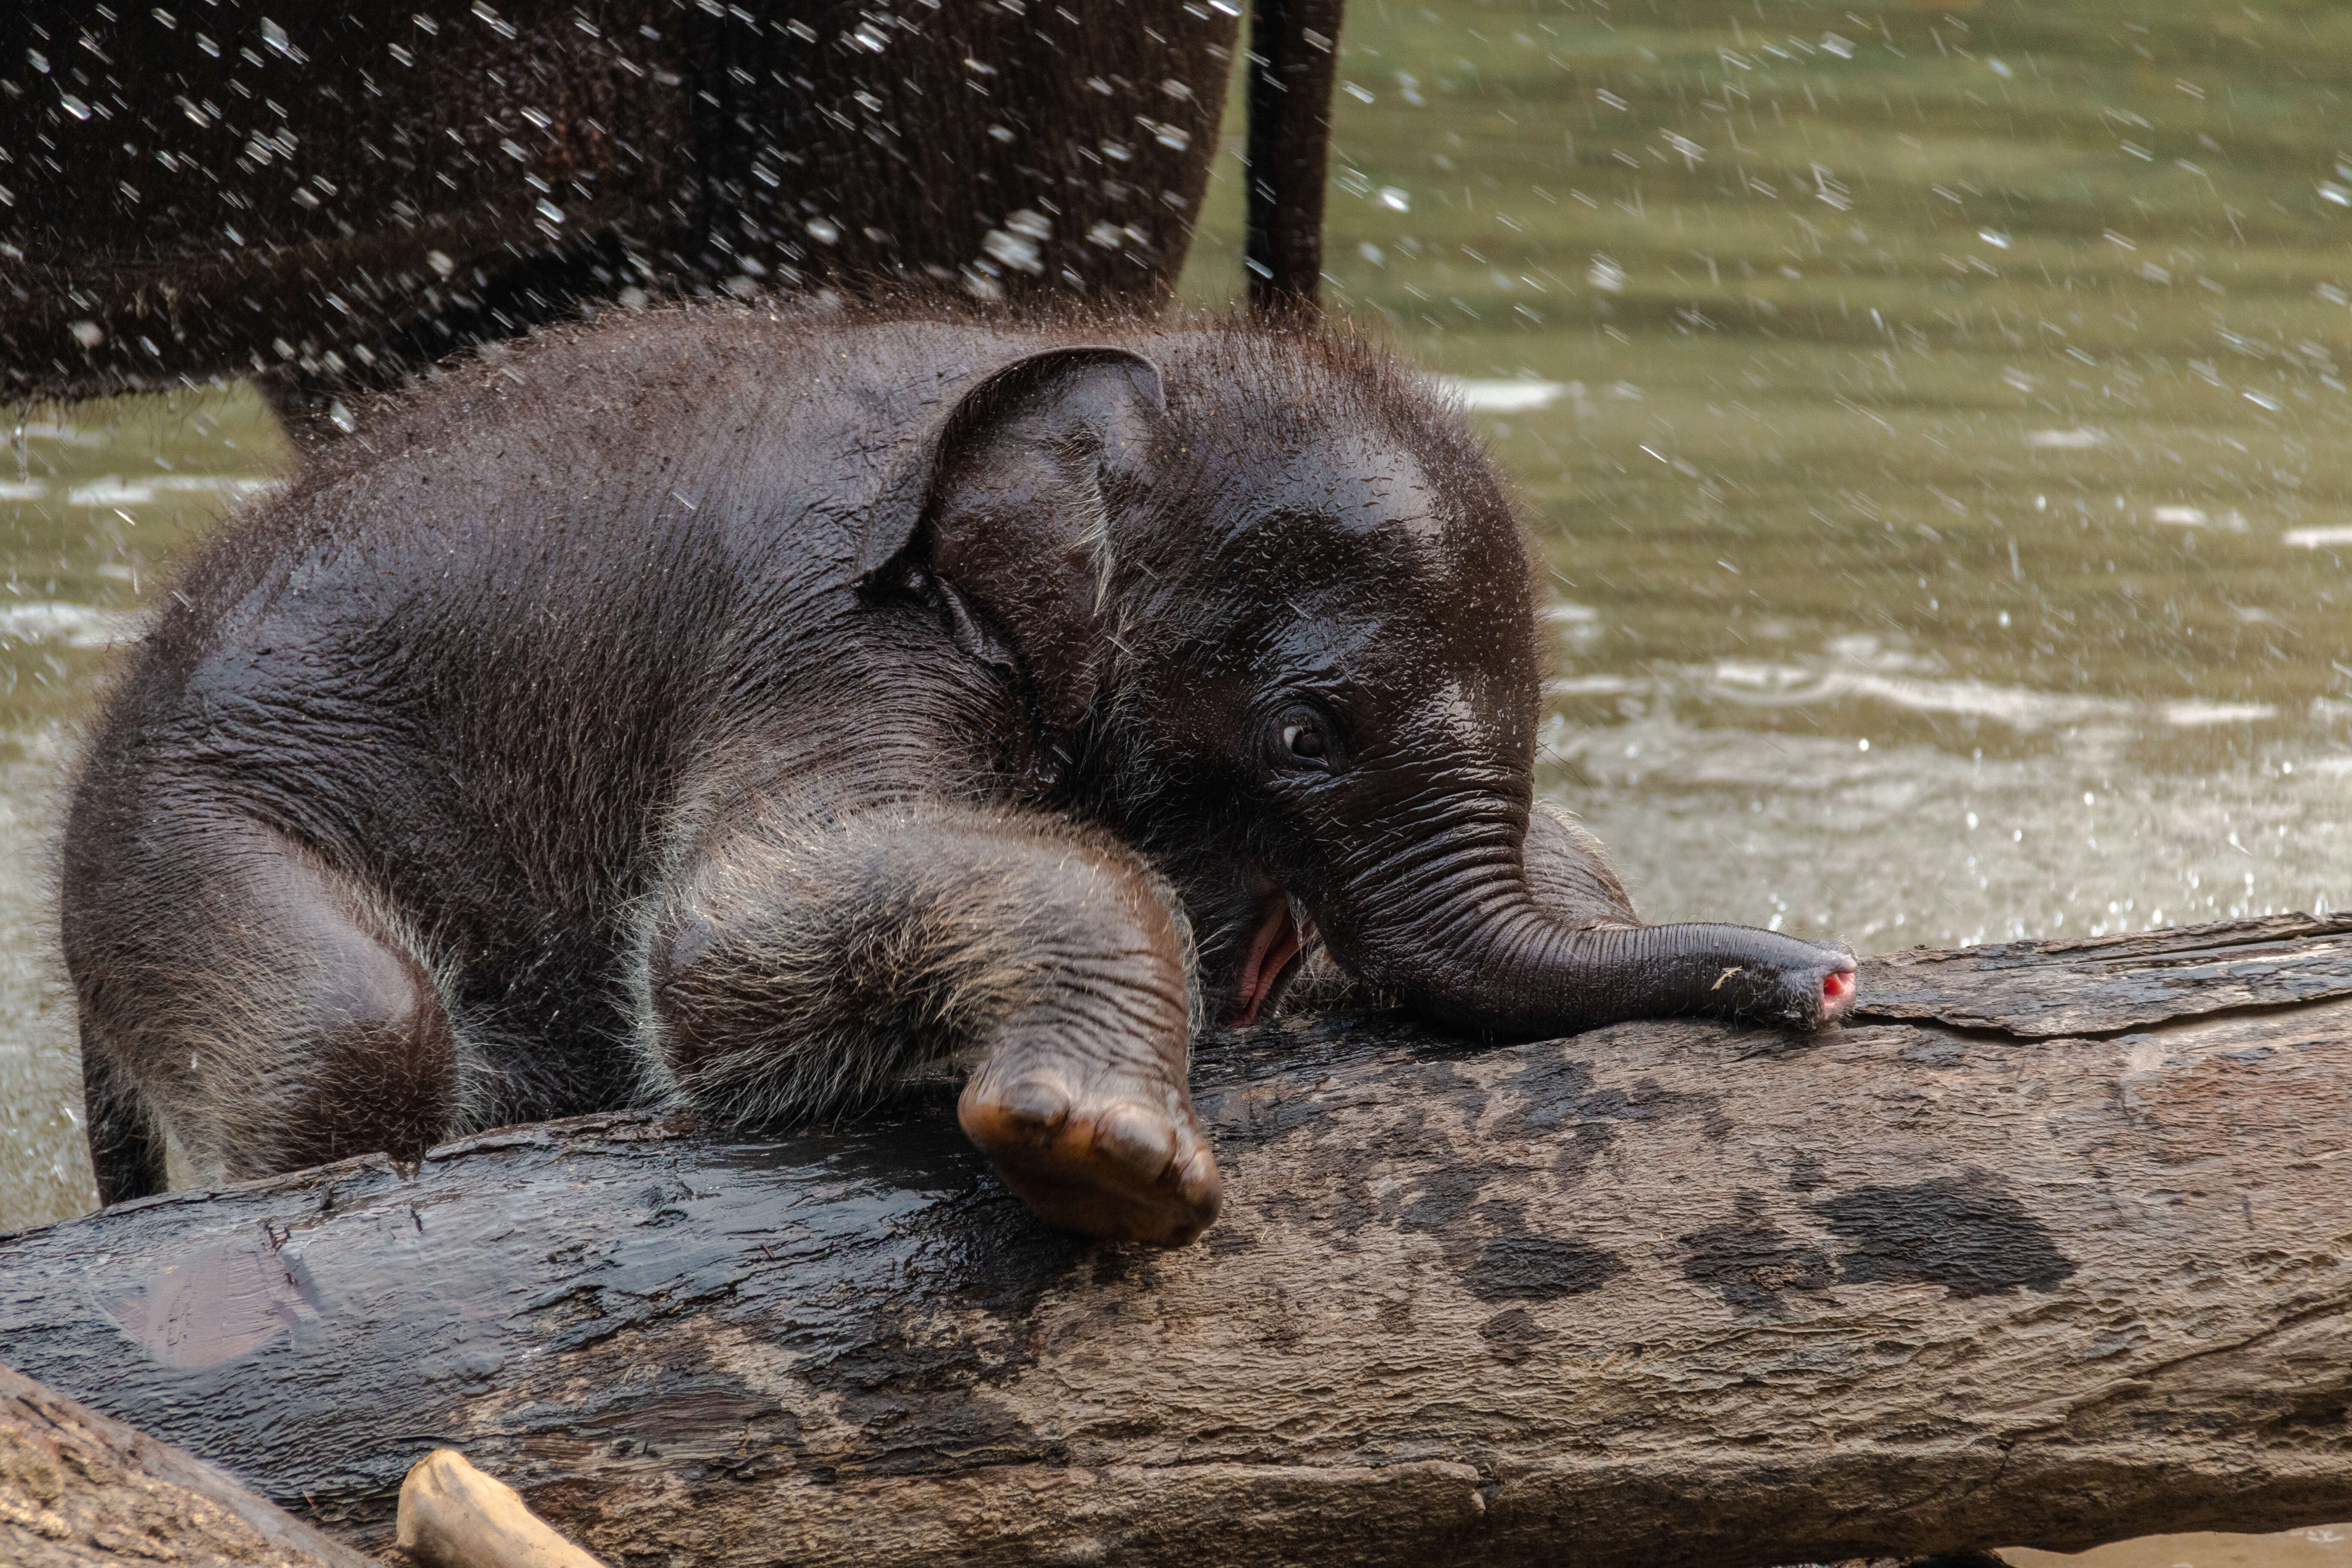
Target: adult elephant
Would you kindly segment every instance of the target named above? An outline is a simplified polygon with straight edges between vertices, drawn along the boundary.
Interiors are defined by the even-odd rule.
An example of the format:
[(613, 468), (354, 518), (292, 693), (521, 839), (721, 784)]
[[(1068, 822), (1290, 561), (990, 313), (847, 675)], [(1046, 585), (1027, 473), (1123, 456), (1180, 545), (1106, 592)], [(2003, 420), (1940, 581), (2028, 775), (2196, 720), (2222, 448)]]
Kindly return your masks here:
[[(0, 390), (17, 396), (80, 397), (224, 374), (257, 374), (296, 422), (346, 422), (337, 392), (383, 385), (458, 347), (529, 330), (589, 299), (721, 289), (927, 285), (992, 301), (1058, 297), (1142, 303), (1162, 297), (1182, 266), (1206, 184), (1240, 21), (1234, 0), (1093, 0), (1081, 13), (1041, 0), (401, 0), (265, 11), (262, 0), (182, 0), (152, 7), (30, 0), (0, 10), (0, 258), (15, 276), (0, 293)], [(1262, 0), (1253, 36), (1252, 272), (1262, 301), (1313, 296), (1337, 0)]]

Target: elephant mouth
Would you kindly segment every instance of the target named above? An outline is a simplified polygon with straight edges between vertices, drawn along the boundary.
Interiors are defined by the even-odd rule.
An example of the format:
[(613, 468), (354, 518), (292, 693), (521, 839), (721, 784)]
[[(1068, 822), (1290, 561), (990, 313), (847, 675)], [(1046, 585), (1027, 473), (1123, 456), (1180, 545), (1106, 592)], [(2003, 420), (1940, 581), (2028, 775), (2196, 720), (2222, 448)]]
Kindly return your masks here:
[(1315, 932), (1312, 920), (1296, 912), (1292, 899), (1276, 885), (1260, 900), (1254, 928), (1238, 978), (1234, 1003), (1224, 1022), (1235, 1028), (1250, 1026), (1277, 994), (1282, 983), (1296, 963), (1304, 946)]

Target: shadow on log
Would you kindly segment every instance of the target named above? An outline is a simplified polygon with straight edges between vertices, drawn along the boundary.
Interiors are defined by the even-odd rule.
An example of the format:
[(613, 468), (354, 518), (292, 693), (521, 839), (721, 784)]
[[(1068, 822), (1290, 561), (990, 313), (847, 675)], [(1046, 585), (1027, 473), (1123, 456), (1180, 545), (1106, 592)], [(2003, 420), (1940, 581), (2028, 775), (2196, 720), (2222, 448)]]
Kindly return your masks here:
[(1438, 1040), (1386, 1017), (1299, 1019), (1202, 1047), (1192, 1077), (1228, 1178), (1226, 1215), (1201, 1245), (1172, 1254), (1084, 1243), (1042, 1229), (989, 1178), (942, 1106), (903, 1106), (841, 1132), (724, 1142), (673, 1120), (618, 1115), (509, 1131), (436, 1150), (415, 1173), (368, 1159), (219, 1192), (171, 1194), (0, 1242), (0, 1360), (223, 1465), (359, 1545), (388, 1542), (401, 1475), (431, 1447), (456, 1446), (608, 1562), (1760, 1564), (2025, 1542), (2066, 1549), (2150, 1531), (2284, 1529), (2352, 1512), (2352, 921), (2293, 918), (2095, 941), (1899, 954), (1864, 963), (1866, 1017), (1822, 1038), (1671, 1020), (1499, 1048)]

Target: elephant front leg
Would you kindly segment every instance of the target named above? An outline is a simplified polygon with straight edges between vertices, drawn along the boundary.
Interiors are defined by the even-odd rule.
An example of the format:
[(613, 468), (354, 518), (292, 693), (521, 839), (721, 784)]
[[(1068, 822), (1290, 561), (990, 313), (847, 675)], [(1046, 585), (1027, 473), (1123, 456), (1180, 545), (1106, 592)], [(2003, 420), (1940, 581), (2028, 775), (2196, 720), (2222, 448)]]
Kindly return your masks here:
[(892, 808), (814, 826), (771, 813), (704, 846), (674, 880), (655, 912), (646, 950), (649, 1065), (686, 1100), (735, 1122), (805, 1119), (867, 1100), (921, 1063), (953, 1056), (981, 1058), (960, 1100), (960, 1121), (1010, 1188), (1047, 1222), (1100, 1238), (1183, 1244), (1208, 1226), (1220, 1206), (1221, 1177), (1186, 1089), (1192, 989), (1181, 921), (1160, 882), (1128, 850), (1037, 816), (943, 805)]
[(959, 1121), (1008, 1186), (1047, 1222), (1090, 1236), (1180, 1245), (1196, 1237), (1215, 1216), (1221, 1201), (1221, 1177), (1192, 1107), (1184, 1079), (1186, 1041), (1181, 989), (1174, 997), (1180, 1012), (1172, 1028), (1165, 1015), (1172, 953), (1130, 952), (1111, 966), (1127, 972), (1115, 989), (1089, 980), (1070, 994), (1040, 1001), (1008, 1020), (959, 1100)]

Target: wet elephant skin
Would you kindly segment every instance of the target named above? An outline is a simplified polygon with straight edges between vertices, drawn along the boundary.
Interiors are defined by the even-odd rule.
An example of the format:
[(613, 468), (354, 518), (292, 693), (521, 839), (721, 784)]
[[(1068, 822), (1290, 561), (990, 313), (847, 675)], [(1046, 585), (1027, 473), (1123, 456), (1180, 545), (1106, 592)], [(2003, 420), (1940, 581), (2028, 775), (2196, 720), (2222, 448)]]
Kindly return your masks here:
[(699, 308), (547, 333), (527, 352), (444, 375), (205, 550), (126, 669), (77, 781), (66, 834), (62, 939), (78, 993), (94, 1159), (110, 1202), (158, 1189), (166, 1135), (207, 1175), (256, 1176), (383, 1149), (402, 1159), (467, 1129), (635, 1104), (687, 1103), (739, 1124), (782, 1124), (856, 1109), (908, 1073), (969, 1067), (959, 1118), (1011, 1187), (1054, 1224), (1094, 1236), (1181, 1244), (1214, 1218), (1221, 1180), (1184, 1085), (1197, 1022), (1244, 1026), (1276, 1008), (1321, 939), (1337, 976), (1466, 1033), (1521, 1038), (1688, 1012), (1818, 1028), (1853, 1004), (1852, 954), (1743, 927), (1641, 925), (1595, 841), (1532, 797), (1541, 677), (1526, 546), (1506, 495), (1462, 419), (1406, 367), (1367, 342), (1323, 330), (1069, 321), (1019, 331), (932, 316)]
[(726, 7), (650, 0), (520, 0), (268, 7), (250, 0), (153, 7), (32, 0), (0, 12), (0, 394), (63, 398), (266, 370), (280, 400), (381, 385), (470, 342), (507, 336), (626, 290), (793, 288), (892, 278), (978, 297), (1157, 300), (1181, 269), (1213, 151), (1239, 21), (1233, 6), (1110, 0), (1085, 6), (1083, 25), (1048, 5), (758, 0)]

